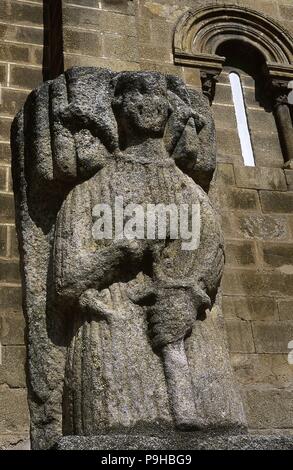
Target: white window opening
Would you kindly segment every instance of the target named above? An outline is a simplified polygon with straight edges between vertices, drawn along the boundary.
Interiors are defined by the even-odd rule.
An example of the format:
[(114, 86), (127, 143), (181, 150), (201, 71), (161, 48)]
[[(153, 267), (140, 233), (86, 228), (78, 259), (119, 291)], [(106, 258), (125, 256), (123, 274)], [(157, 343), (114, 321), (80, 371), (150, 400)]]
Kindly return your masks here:
[(242, 86), (240, 78), (238, 74), (234, 72), (230, 72), (229, 76), (232, 92), (233, 101), (234, 105), (237, 124), (238, 133), (242, 152), (243, 161), (245, 166), (255, 166), (255, 162), (251, 139), (248, 123), (245, 104)]

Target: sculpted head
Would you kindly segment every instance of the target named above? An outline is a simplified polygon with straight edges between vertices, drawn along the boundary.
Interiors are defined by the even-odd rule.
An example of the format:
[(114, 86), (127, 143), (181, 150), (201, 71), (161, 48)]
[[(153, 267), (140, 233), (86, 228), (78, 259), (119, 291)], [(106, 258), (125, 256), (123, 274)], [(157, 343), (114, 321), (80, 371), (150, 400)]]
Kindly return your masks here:
[(170, 106), (167, 94), (167, 83), (165, 77), (158, 73), (139, 72), (135, 73), (124, 72), (119, 74), (116, 80), (114, 96), (112, 105), (119, 127), (124, 133), (126, 138), (131, 136), (159, 137), (163, 136), (165, 128), (170, 112)]

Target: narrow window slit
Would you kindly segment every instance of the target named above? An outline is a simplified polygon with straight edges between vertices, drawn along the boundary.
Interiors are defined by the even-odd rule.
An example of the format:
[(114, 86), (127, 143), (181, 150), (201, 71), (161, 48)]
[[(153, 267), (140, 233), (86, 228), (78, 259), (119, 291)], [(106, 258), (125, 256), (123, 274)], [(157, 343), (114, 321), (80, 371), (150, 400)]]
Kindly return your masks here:
[(240, 78), (238, 74), (232, 71), (229, 75), (235, 112), (238, 132), (244, 164), (246, 166), (255, 166), (255, 162), (251, 139), (248, 123), (245, 104), (242, 86)]

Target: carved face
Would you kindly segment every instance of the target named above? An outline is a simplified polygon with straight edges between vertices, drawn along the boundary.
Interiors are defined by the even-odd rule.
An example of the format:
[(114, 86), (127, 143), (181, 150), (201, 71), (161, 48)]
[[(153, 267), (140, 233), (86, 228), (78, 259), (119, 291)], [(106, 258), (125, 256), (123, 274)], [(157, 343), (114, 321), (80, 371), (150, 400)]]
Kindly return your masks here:
[(151, 75), (144, 73), (139, 73), (135, 74), (135, 79), (128, 80), (127, 73), (121, 75), (117, 83), (115, 91), (115, 97), (113, 103), (114, 110), (120, 125), (122, 125), (124, 132), (134, 132), (146, 135), (163, 135), (170, 110), (170, 105), (167, 96), (167, 86), (164, 77)]

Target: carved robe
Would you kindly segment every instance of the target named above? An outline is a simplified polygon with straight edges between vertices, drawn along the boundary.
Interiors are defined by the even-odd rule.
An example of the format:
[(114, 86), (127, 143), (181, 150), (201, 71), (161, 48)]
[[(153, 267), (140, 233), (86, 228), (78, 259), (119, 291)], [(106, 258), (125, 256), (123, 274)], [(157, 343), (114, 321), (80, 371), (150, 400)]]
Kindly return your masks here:
[[(125, 282), (116, 282), (101, 291), (100, 297), (112, 312), (107, 319), (75, 310), (68, 309), (67, 315), (72, 318), (72, 337), (66, 359), (64, 401), (66, 421), (64, 432), (68, 434), (92, 435), (124, 428), (134, 433), (141, 429), (158, 432), (164, 428), (175, 428), (171, 412), (161, 356), (152, 349), (150, 340), (146, 309), (131, 302), (127, 292), (138, 285), (148, 284), (142, 266), (137, 265), (137, 275), (129, 259), (129, 265), (125, 267)], [(192, 251), (181, 251), (181, 240), (171, 241), (171, 245), (162, 249), (161, 262), (158, 268), (164, 277), (184, 281), (190, 279), (199, 284), (204, 279), (212, 284), (212, 279), (219, 275), (215, 263), (222, 245), (221, 233), (206, 195), (190, 178), (182, 173), (171, 160), (140, 164), (125, 157), (108, 165), (89, 180), (75, 187), (68, 195), (60, 211), (57, 221), (55, 255), (56, 275), (60, 277), (61, 286), (70, 298), (70, 287), (73, 282), (75, 295), (79, 276), (81, 280), (80, 289), (90, 287), (85, 281), (86, 273), (82, 260), (89, 271), (88, 253), (105, 248), (110, 242), (102, 240), (95, 242), (92, 233), (93, 219), (92, 215), (94, 206), (99, 203), (106, 203), (114, 208), (115, 196), (123, 196), (125, 204), (133, 203), (142, 205), (163, 203), (167, 205), (173, 203), (200, 204), (202, 225), (199, 249)], [(213, 374), (211, 366), (202, 371), (198, 359), (201, 353), (198, 349), (198, 336), (207, 334), (199, 319), (194, 326), (194, 332), (188, 340), (186, 350), (190, 366), (198, 412), (208, 428), (212, 420), (213, 425), (227, 426), (231, 417), (228, 402), (223, 401), (219, 408), (219, 393), (221, 389), (218, 379), (213, 384)], [(217, 397), (217, 411), (210, 415), (205, 411), (211, 407), (210, 402)], [(213, 361), (212, 356), (217, 357), (224, 345), (220, 343), (208, 360)], [(203, 391), (198, 380), (209, 384)]]

